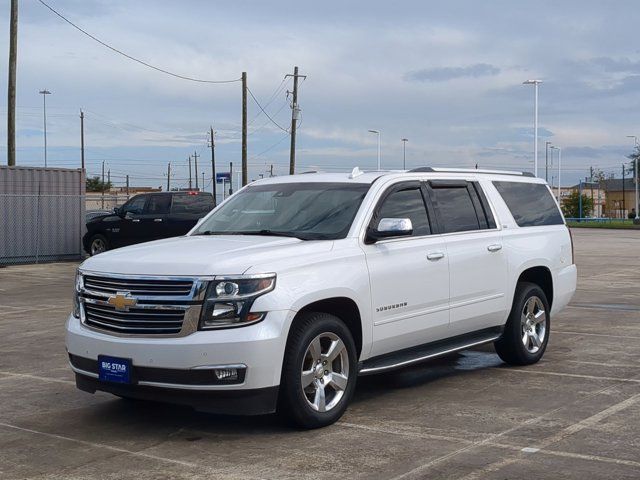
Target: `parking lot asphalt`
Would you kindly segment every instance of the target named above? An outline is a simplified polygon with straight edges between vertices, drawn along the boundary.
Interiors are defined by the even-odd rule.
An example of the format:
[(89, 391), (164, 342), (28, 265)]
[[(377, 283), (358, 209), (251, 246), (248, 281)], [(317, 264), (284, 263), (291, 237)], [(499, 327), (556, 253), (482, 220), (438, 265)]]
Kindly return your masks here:
[(550, 343), (542, 362), (528, 367), (507, 367), (488, 346), (390, 374), (360, 378), (354, 402), (336, 425), (313, 431), (293, 431), (274, 416), (252, 417), (214, 416), (171, 405), (127, 401), (101, 393), (92, 395), (76, 390), (64, 348), (64, 323), (69, 310), (75, 263), (7, 267), (0, 270), (0, 478), (183, 479), (217, 478), (242, 479), (362, 478), (371, 479), (640, 479), (640, 231), (582, 229), (573, 231), (579, 272), (578, 290), (569, 308), (552, 320)]

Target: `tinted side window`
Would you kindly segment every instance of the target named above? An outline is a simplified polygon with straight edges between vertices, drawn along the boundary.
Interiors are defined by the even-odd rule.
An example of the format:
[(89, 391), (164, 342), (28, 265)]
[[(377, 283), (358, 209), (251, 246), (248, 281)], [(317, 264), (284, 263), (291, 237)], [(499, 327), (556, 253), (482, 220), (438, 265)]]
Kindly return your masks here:
[(562, 224), (564, 223), (562, 216), (551, 193), (545, 184), (499, 181), (501, 182), (492, 182), (501, 195), (511, 212), (519, 227)]
[(134, 197), (126, 203), (123, 207), (123, 213), (128, 214), (126, 213), (139, 215), (143, 213), (143, 212), (147, 197), (147, 195), (140, 195)]
[(443, 233), (467, 231), (477, 230), (481, 228), (472, 199), (466, 187), (438, 187), (432, 189), (435, 202), (435, 208), (439, 211)]
[(416, 187), (394, 192), (387, 196), (380, 208), (377, 218), (378, 221), (384, 218), (410, 218), (413, 228), (413, 236), (418, 236), (427, 235), (431, 233), (425, 205), (420, 189)]
[(151, 195), (147, 204), (145, 213), (153, 215), (164, 214), (169, 213), (171, 202), (171, 194), (158, 194), (156, 195)]
[(191, 195), (188, 194), (184, 195), (174, 195), (171, 209), (171, 213), (176, 214), (180, 214), (203, 215), (209, 212), (213, 207), (213, 198), (209, 195)]

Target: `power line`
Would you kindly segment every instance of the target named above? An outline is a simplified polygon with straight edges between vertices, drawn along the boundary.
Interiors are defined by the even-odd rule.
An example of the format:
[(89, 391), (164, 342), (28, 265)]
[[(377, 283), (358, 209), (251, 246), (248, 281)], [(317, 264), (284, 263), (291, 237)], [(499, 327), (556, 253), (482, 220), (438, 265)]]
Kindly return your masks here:
[(128, 54), (110, 45), (96, 37), (69, 20), (42, 0), (38, 0), (40, 3), (61, 19), (82, 33), (98, 43), (114, 52), (142, 65), (165, 74), (185, 80), (202, 83), (217, 84), (240, 82), (240, 79), (224, 80), (208, 80), (195, 78), (177, 74), (159, 67), (155, 66)]
[(256, 104), (257, 104), (261, 111), (268, 117), (270, 121), (280, 129), (288, 134), (290, 132), (289, 131), (278, 124), (264, 109), (258, 101), (250, 89), (247, 86), (247, 90)]

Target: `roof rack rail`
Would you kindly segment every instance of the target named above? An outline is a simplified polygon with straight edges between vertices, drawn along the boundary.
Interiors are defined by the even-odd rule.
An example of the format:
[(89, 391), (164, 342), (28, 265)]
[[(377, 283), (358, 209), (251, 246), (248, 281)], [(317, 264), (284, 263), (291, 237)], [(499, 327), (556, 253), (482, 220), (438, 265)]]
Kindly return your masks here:
[(415, 173), (419, 172), (424, 173), (473, 173), (478, 173), (519, 176), (536, 177), (532, 172), (524, 172), (504, 170), (486, 170), (482, 169), (460, 168), (432, 167), (424, 166), (426, 167), (418, 167), (407, 171), (410, 173)]

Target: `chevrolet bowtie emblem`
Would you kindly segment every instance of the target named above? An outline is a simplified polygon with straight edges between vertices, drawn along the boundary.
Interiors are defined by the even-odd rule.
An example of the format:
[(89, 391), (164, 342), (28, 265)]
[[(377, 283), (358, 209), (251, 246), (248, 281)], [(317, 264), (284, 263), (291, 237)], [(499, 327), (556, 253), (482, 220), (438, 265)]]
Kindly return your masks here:
[(108, 303), (116, 308), (116, 310), (123, 311), (127, 311), (131, 307), (137, 305), (137, 299), (133, 297), (127, 292), (119, 292), (114, 295), (110, 296), (106, 302)]

